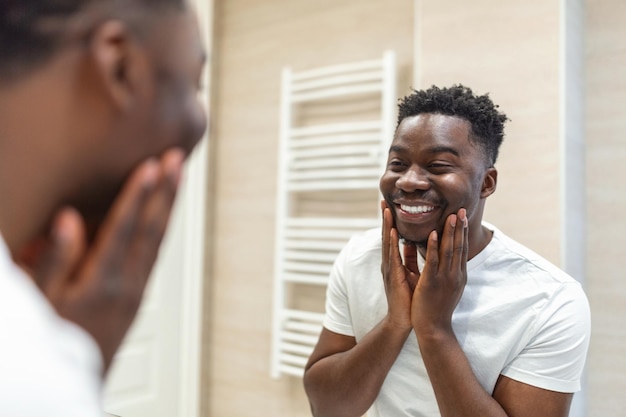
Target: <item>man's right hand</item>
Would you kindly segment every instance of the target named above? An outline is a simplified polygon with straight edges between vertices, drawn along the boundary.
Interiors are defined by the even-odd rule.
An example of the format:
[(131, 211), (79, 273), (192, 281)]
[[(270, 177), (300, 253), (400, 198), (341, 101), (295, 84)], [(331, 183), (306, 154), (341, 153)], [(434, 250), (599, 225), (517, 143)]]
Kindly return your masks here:
[(150, 159), (141, 164), (130, 176), (99, 229), (93, 243), (87, 243), (85, 222), (79, 213), (71, 207), (62, 208), (53, 220), (52, 233), (46, 248), (29, 264), (25, 265), (50, 302), (61, 316), (76, 323), (91, 334), (101, 349), (106, 371), (110, 364), (137, 312), (166, 228), (179, 184), (184, 157), (182, 151), (175, 149), (166, 152), (160, 160)]
[(417, 264), (417, 248), (411, 244), (406, 244), (404, 248), (405, 264), (400, 255), (398, 231), (394, 226), (391, 210), (383, 199), (381, 205), (383, 221), (382, 232), (382, 262), (381, 267), (388, 307), (388, 314), (386, 318), (390, 325), (409, 332), (412, 328), (411, 319), (411, 311), (412, 295), (420, 276)]

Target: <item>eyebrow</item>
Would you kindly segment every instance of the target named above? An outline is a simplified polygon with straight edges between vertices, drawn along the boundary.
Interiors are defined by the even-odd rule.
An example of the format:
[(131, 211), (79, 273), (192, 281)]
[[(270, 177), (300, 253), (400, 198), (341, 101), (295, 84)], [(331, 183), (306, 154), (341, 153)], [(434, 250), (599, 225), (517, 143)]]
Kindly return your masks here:
[[(457, 157), (460, 157), (460, 153), (455, 149), (451, 147), (445, 146), (436, 146), (426, 150), (427, 153), (432, 154), (449, 153)], [(395, 152), (402, 153), (407, 151), (406, 147), (396, 145), (392, 145), (389, 150), (389, 153)]]

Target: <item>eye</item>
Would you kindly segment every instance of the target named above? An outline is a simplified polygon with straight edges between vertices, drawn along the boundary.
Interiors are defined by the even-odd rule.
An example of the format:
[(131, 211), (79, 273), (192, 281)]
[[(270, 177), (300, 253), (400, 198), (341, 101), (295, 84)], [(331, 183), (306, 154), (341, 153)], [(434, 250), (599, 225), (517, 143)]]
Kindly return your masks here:
[(406, 164), (402, 161), (397, 159), (393, 159), (388, 162), (388, 168), (392, 170), (393, 171), (398, 171), (406, 167)]
[(443, 162), (434, 162), (428, 165), (428, 169), (432, 172), (437, 173), (444, 173), (449, 172), (454, 168), (451, 164)]

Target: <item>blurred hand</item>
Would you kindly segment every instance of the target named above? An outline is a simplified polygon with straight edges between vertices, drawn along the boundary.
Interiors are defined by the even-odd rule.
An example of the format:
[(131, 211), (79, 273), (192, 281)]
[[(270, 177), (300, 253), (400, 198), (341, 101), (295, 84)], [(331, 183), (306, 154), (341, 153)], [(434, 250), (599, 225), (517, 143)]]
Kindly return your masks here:
[(34, 245), (36, 256), (24, 257), (21, 261), (54, 307), (61, 316), (76, 323), (91, 334), (101, 349), (106, 371), (110, 364), (137, 312), (166, 228), (179, 184), (184, 156), (181, 150), (170, 150), (159, 159), (150, 159), (141, 164), (130, 176), (99, 229), (92, 243), (87, 243), (85, 222), (79, 213), (71, 207), (62, 208), (54, 218), (51, 235), (45, 244)]

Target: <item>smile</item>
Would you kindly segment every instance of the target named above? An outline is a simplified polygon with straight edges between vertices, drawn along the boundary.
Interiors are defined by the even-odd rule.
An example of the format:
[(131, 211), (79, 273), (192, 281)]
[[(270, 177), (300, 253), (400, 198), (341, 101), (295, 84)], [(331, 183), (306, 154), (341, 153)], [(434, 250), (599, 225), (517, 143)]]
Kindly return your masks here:
[(426, 205), (413, 206), (401, 204), (400, 205), (401, 210), (411, 214), (418, 214), (430, 212), (434, 210), (435, 208), (434, 206)]

